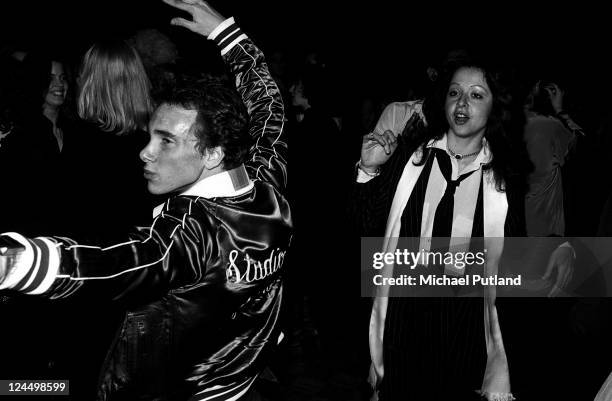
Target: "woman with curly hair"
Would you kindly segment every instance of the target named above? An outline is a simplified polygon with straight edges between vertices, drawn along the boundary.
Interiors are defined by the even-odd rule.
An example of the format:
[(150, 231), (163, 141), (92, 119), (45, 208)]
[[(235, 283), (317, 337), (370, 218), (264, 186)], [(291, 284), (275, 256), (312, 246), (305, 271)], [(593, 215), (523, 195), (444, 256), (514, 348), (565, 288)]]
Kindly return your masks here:
[[(362, 230), (375, 234), (380, 221), (386, 220), (383, 251), (393, 253), (398, 247), (397, 237), (421, 238), (419, 249), (457, 249), (459, 238), (484, 238), (484, 245), (488, 252), (484, 268), (486, 274), (495, 273), (503, 244), (493, 238), (524, 234), (523, 212), (521, 208), (524, 190), (521, 170), (523, 153), (513, 144), (511, 132), (522, 125), (511, 120), (512, 100), (499, 75), (484, 62), (466, 57), (453, 62), (437, 81), (439, 87), (424, 101), (393, 103), (385, 109), (374, 132), (365, 136), (357, 169), (356, 199), (361, 212)], [(380, 400), (418, 399), (473, 399), (480, 395), (490, 400), (511, 400), (508, 365), (497, 314), (494, 290), (484, 289), (481, 298), (399, 298), (387, 287), (378, 287), (370, 322), (371, 381)], [(453, 274), (453, 266), (428, 266), (430, 273)], [(383, 267), (383, 276), (393, 276), (393, 263)]]
[(563, 109), (564, 91), (556, 83), (548, 81), (538, 81), (533, 87), (527, 98), (525, 107), (527, 115), (527, 121), (524, 132), (524, 136), (527, 150), (535, 170), (529, 175), (528, 180), (530, 188), (525, 200), (527, 235), (532, 236), (563, 236), (566, 232), (564, 201), (564, 188), (562, 177), (562, 168), (574, 148), (579, 137), (585, 134)]

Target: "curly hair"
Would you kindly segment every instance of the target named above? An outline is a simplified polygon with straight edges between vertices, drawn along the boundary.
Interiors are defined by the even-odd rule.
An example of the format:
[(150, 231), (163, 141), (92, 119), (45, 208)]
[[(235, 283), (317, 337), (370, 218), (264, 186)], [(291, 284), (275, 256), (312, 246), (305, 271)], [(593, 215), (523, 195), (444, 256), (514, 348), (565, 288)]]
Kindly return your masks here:
[(196, 120), (191, 129), (198, 142), (196, 146), (199, 152), (204, 155), (206, 148), (221, 147), (224, 152), (223, 167), (227, 170), (237, 167), (246, 160), (253, 141), (248, 131), (249, 125), (249, 118), (246, 108), (236, 90), (218, 79), (209, 77), (204, 79), (186, 81), (179, 87), (164, 95), (159, 103), (182, 107), (188, 110), (197, 110)]
[(507, 78), (502, 71), (495, 66), (482, 59), (467, 56), (455, 60), (442, 70), (432, 93), (425, 99), (423, 109), (427, 125), (421, 127), (418, 132), (412, 134), (422, 150), (423, 157), (415, 164), (420, 165), (424, 164), (430, 151), (425, 147), (429, 141), (441, 139), (450, 127), (445, 114), (445, 99), (450, 83), (455, 72), (462, 68), (473, 68), (481, 71), (493, 95), (493, 102), (484, 135), (487, 140), (492, 157), (489, 163), (483, 166), (484, 170), (492, 169), (496, 187), (500, 191), (505, 191), (507, 185), (518, 186), (524, 189), (524, 181), (529, 164), (527, 154), (522, 139), (522, 130), (524, 126), (524, 117), (521, 104), (517, 102)]

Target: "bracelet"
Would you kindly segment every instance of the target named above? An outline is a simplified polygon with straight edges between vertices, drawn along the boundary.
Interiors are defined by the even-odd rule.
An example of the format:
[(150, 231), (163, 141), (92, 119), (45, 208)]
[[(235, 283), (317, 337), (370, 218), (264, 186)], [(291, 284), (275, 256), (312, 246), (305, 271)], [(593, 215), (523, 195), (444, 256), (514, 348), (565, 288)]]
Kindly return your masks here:
[(357, 164), (357, 168), (365, 174), (370, 177), (375, 177), (379, 175), (380, 173), (380, 167), (377, 167), (375, 172), (373, 173), (367, 172), (363, 167), (360, 160)]

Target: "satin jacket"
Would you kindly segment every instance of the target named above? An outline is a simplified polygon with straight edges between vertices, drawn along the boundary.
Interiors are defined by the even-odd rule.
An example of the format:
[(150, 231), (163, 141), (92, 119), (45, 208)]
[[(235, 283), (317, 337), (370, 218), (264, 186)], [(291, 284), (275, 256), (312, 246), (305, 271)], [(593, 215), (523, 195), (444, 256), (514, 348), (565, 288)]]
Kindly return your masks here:
[[(270, 76), (262, 53), (238, 28), (231, 18), (215, 41), (220, 45), (224, 59), (235, 78), (236, 85), (250, 115), (250, 133), (255, 139), (249, 161), (238, 167), (199, 181), (184, 193), (172, 197), (154, 211), (154, 220), (150, 226), (136, 228), (115, 244), (83, 244), (69, 238), (55, 237), (26, 238), (14, 233), (8, 234), (24, 244), (28, 268), (21, 267), (0, 286), (32, 294), (40, 293), (51, 298), (62, 298), (85, 292), (97, 298), (108, 298), (125, 302), (129, 307), (101, 371), (97, 400), (236, 400), (247, 392), (279, 338), (278, 318), (283, 296), (283, 261), (291, 238), (292, 226), (289, 206), (284, 196), (286, 184), (286, 144), (282, 138), (284, 112), (279, 90)], [(231, 34), (232, 43), (223, 40)]]

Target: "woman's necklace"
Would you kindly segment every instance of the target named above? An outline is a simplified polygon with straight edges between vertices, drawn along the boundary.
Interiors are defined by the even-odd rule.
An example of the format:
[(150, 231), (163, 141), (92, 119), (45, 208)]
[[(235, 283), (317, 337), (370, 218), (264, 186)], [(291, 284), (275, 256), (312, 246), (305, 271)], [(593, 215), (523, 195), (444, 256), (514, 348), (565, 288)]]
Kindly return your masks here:
[(464, 155), (456, 153), (449, 148), (447, 144), (447, 150), (451, 156), (457, 159), (458, 160), (460, 160), (464, 158), (476, 155), (480, 152), (481, 148), (474, 152), (468, 154), (464, 154)]

